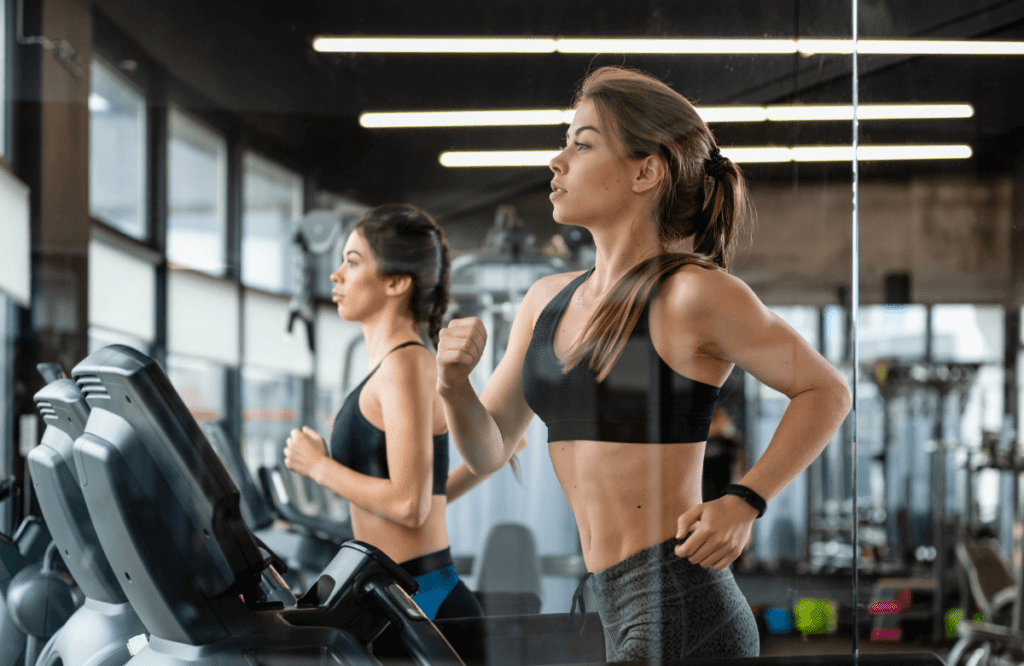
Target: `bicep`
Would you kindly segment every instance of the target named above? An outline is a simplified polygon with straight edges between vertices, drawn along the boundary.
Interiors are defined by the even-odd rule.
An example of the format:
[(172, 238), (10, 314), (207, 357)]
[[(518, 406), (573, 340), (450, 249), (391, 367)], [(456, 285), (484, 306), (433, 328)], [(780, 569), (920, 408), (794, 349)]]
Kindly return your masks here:
[(429, 483), (427, 472), (432, 470), (433, 449), (432, 444), (434, 394), (435, 378), (420, 359), (397, 359), (380, 370), (384, 382), (380, 397), (384, 427), (389, 476), (393, 482), (402, 484), (424, 479)]

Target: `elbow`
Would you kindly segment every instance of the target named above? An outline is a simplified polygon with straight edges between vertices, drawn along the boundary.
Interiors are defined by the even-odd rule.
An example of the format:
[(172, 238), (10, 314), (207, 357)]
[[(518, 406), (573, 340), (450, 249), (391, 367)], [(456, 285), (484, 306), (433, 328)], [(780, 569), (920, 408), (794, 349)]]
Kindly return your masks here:
[(398, 506), (395, 512), (395, 521), (405, 527), (411, 529), (417, 529), (423, 526), (426, 522), (429, 516), (432, 506), (431, 497), (428, 495), (425, 499), (418, 496), (407, 498)]
[(465, 462), (470, 472), (475, 476), (480, 478), (484, 478), (499, 470), (502, 464), (496, 464), (492, 461), (479, 461), (471, 462), (467, 459)]
[(840, 379), (835, 391), (838, 408), (841, 419), (845, 419), (850, 412), (853, 406), (852, 391), (844, 380)]

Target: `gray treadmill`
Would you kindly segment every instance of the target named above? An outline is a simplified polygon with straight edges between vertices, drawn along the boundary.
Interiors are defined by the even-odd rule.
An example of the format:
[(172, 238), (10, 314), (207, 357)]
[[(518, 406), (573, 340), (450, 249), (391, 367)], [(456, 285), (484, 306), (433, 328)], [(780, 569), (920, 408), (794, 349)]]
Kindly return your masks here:
[(84, 602), (53, 635), (43, 648), (36, 663), (40, 666), (59, 664), (66, 666), (120, 666), (129, 660), (128, 640), (145, 632), (145, 628), (129, 603), (102, 549), (86, 506), (72, 456), (73, 443), (84, 431), (90, 411), (76, 383), (69, 379), (56, 379), (35, 394), (34, 400), (46, 426), (41, 442), (29, 453), (28, 460), (31, 479), (42, 513), (61, 557), (85, 598)]
[(133, 349), (116, 345), (94, 352), (71, 372), (91, 409), (84, 434), (75, 441), (73, 452), (86, 503), (102, 547), (125, 594), (150, 634), (148, 644), (129, 661), (133, 666), (314, 663), (378, 664), (366, 647), (389, 623), (397, 624), (411, 658), (419, 664), (458, 665), (463, 661), (408, 596), (417, 589), (415, 580), (379, 550), (358, 542), (346, 542), (321, 576), (294, 607), (288, 607), (273, 595), (280, 580), (241, 516), (238, 489), (157, 362)]

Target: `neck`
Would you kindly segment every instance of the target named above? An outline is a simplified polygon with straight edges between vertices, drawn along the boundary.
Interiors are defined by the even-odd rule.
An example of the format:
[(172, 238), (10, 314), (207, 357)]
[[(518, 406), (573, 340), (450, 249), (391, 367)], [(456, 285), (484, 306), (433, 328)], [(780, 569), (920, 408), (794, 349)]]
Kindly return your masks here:
[(383, 312), (373, 319), (362, 322), (363, 334), (369, 356), (371, 368), (379, 363), (389, 351), (399, 344), (404, 342), (421, 340), (415, 322), (411, 316), (404, 316), (393, 313)]
[(663, 252), (662, 245), (658, 235), (655, 222), (651, 219), (638, 217), (630, 221), (591, 230), (594, 241), (596, 253), (594, 272), (589, 279), (594, 294), (603, 294), (634, 266), (647, 259)]

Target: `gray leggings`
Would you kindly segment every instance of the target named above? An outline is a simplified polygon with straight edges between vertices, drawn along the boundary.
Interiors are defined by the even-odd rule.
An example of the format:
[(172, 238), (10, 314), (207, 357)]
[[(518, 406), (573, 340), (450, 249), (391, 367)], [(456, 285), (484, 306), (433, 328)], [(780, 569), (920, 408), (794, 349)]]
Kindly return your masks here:
[(681, 540), (670, 539), (633, 555), (592, 576), (590, 581), (604, 628), (606, 661), (638, 661), (656, 659), (759, 657), (759, 634), (753, 614), (729, 569), (718, 572), (695, 565), (675, 555), (673, 549)]

